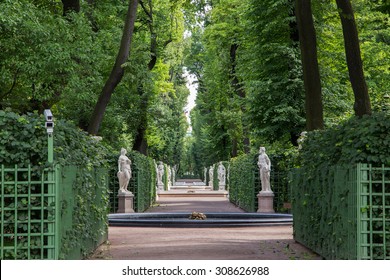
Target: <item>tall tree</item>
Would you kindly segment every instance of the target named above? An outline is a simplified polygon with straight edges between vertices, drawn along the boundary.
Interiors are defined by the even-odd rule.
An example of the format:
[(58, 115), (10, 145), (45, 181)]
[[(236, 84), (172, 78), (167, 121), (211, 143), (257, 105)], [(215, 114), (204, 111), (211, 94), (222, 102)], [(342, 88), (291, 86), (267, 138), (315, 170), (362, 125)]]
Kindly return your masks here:
[(121, 80), (124, 74), (124, 70), (122, 66), (127, 60), (129, 55), (132, 38), (136, 16), (138, 3), (138, 0), (129, 0), (128, 9), (126, 17), (121, 41), (120, 46), (116, 60), (109, 77), (106, 82), (101, 93), (97, 102), (88, 127), (88, 132), (95, 135), (98, 133), (106, 108), (115, 89)]
[(311, 0), (296, 0), (296, 15), (299, 35), (301, 52), (303, 73), (305, 92), (306, 123), (306, 127), (309, 131), (317, 129), (321, 129), (324, 127), (322, 99), (320, 75), (319, 70), (317, 56), (317, 47), (316, 36), (313, 19), (311, 5)]
[[(174, 41), (173, 38), (178, 28), (178, 21), (176, 13), (180, 8), (180, 1), (139, 0), (140, 4), (145, 15), (150, 38), (149, 47), (149, 51), (150, 59), (147, 65), (147, 69), (151, 73), (155, 67), (158, 59), (162, 57), (164, 52), (169, 44)], [(148, 109), (151, 104), (150, 95), (141, 84), (137, 90), (141, 100), (140, 106), (142, 111), (140, 117), (139, 124), (133, 146), (133, 150), (136, 150), (145, 155), (148, 154), (147, 130), (149, 126), (148, 121)], [(170, 17), (170, 21), (166, 19)]]
[(358, 34), (353, 9), (350, 0), (336, 0), (342, 25), (344, 40), (346, 57), (350, 79), (354, 94), (355, 100), (354, 106), (355, 116), (371, 115), (371, 109), (370, 98), (368, 94), (368, 88), (365, 79), (363, 69), (363, 65), (361, 57)]
[[(149, 105), (149, 94), (146, 92), (141, 84), (138, 88), (138, 94), (140, 95), (141, 101), (140, 107), (141, 111), (139, 126), (138, 126), (133, 146), (133, 150), (139, 151), (139, 152), (147, 156), (148, 152), (148, 145), (146, 137), (146, 131), (148, 127), (147, 112)], [(147, 19), (146, 18), (148, 28), (150, 33), (150, 60), (148, 64), (148, 70), (152, 71), (157, 61), (157, 46), (158, 48), (157, 39), (157, 35), (155, 30), (154, 15), (153, 5), (152, 0), (148, 0), (148, 5), (145, 4), (144, 1), (140, 0), (140, 4), (143, 10), (146, 15)]]

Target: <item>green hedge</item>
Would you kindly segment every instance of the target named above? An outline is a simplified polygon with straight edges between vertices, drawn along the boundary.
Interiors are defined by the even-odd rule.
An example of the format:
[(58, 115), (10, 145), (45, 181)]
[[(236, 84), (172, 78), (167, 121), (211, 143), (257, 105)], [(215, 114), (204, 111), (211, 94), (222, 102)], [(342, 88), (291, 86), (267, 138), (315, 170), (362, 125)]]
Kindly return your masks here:
[[(45, 165), (47, 161), (47, 135), (45, 127), (45, 119), (43, 115), (32, 113), (25, 115), (19, 115), (11, 111), (4, 111), (0, 110), (0, 164), (7, 166), (12, 166), (16, 163), (24, 167), (29, 164), (37, 166)], [(55, 126), (54, 127), (54, 160), (63, 166), (76, 164), (90, 169), (102, 167), (106, 167), (108, 163), (108, 151), (104, 146), (81, 130), (72, 123), (61, 119), (57, 119), (54, 115)]]
[[(353, 117), (336, 126), (320, 131), (309, 132), (306, 139), (303, 143), (298, 158), (300, 169), (293, 172), (292, 182), (294, 197), (293, 205), (295, 238), (327, 258), (354, 258), (350, 248), (345, 247), (348, 239), (352, 238), (350, 233), (356, 228), (355, 221), (348, 216), (350, 209), (350, 196), (356, 191), (356, 187), (350, 185), (350, 169), (340, 168), (335, 166), (353, 166), (359, 163), (373, 164), (373, 166), (390, 165), (390, 111), (385, 112), (375, 112), (371, 116)], [(372, 230), (382, 230), (374, 228), (375, 222)]]
[(250, 154), (248, 155), (244, 155), (231, 159), (230, 163), (229, 186), (229, 195), (230, 201), (244, 210), (248, 212), (256, 212), (257, 210), (256, 204), (257, 195), (260, 189), (258, 185), (256, 185), (255, 180), (255, 174), (257, 167), (257, 154)]
[[(258, 200), (257, 195), (261, 189), (261, 185), (259, 172), (257, 164), (258, 154), (251, 153), (253, 154), (244, 155), (234, 158), (230, 161), (229, 194), (231, 202), (248, 212), (256, 212), (258, 208)], [(270, 178), (271, 184), (271, 188), (274, 193), (274, 208), (275, 212), (290, 212), (291, 210), (289, 206), (291, 202), (291, 189), (288, 180), (288, 169), (291, 158), (287, 155), (269, 155), (271, 163), (271, 173)]]
[(94, 169), (87, 173), (83, 172), (83, 167), (79, 166), (68, 166), (61, 168), (60, 175), (59, 194), (60, 198), (58, 207), (62, 208), (59, 226), (60, 242), (60, 246), (59, 259), (81, 259), (86, 257), (92, 253), (101, 243), (107, 240), (108, 228), (107, 218), (108, 210), (108, 170), (100, 168)]
[(363, 116), (362, 118), (352, 117), (339, 125), (323, 130), (308, 132), (306, 140), (302, 143), (302, 148), (299, 154), (299, 164), (301, 167), (314, 172), (323, 168), (323, 166), (331, 166), (358, 163), (362, 162), (377, 165), (384, 164), (390, 166), (390, 111), (385, 112), (376, 112), (369, 116)]
[(310, 174), (310, 177), (303, 170), (297, 169), (292, 172), (293, 205), (294, 221), (294, 239), (303, 244), (320, 255), (327, 259), (356, 259), (356, 236), (357, 232), (356, 225), (356, 186), (353, 185), (353, 174), (356, 170), (345, 167), (329, 167)]
[[(106, 183), (100, 184), (96, 179), (96, 170), (103, 170), (107, 165), (107, 149), (97, 141), (71, 123), (54, 117), (55, 124), (54, 131), (54, 155), (55, 163), (65, 169), (69, 166), (77, 166), (73, 173), (67, 175), (75, 178), (68, 184), (63, 183), (65, 179), (61, 177), (60, 198), (61, 215), (67, 215), (70, 222), (61, 234), (61, 258), (68, 258), (70, 253), (73, 258), (81, 258), (93, 250), (91, 244), (95, 245), (104, 235), (107, 230), (108, 191)], [(33, 113), (25, 115), (19, 115), (11, 111), (0, 111), (0, 164), (13, 167), (16, 163), (20, 168), (32, 165), (33, 174), (39, 175), (44, 167), (50, 167), (47, 163), (47, 136), (44, 116)], [(78, 250), (79, 254), (70, 252)]]

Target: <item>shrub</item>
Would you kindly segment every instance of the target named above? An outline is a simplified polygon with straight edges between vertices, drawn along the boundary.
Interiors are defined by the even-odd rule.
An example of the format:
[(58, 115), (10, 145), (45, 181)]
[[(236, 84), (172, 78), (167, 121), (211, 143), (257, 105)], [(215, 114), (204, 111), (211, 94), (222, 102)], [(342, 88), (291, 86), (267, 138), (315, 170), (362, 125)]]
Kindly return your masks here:
[(325, 130), (309, 132), (306, 139), (303, 143), (299, 158), (300, 165), (305, 168), (314, 170), (321, 169), (321, 166), (329, 166), (359, 163), (359, 162), (372, 164), (376, 165), (381, 164), (390, 165), (390, 116), (389, 112), (382, 112), (378, 113), (374, 113), (370, 116), (354, 117), (338, 125)]
[[(41, 166), (47, 162), (47, 138), (44, 117), (35, 113), (30, 113), (26, 115), (19, 115), (11, 111), (0, 111), (0, 164), (7, 166), (13, 165), (17, 163), (21, 166), (26, 166), (29, 164)], [(70, 122), (59, 119), (55, 119), (54, 136), (54, 151), (55, 161), (63, 165), (73, 164), (85, 166), (89, 168), (101, 167), (107, 165), (107, 156), (108, 152), (106, 148)]]

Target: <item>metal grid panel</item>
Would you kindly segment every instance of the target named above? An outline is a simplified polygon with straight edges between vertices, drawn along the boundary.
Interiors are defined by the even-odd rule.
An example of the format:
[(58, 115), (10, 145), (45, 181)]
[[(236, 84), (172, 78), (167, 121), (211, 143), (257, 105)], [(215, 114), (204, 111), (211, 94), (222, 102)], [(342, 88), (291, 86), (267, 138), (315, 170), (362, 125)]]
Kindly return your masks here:
[(358, 244), (358, 259), (381, 259), (390, 260), (390, 168), (383, 165), (380, 167), (373, 167), (372, 165), (358, 164), (358, 171), (359, 191), (358, 198), (360, 206), (358, 210), (359, 231), (358, 232), (359, 237)]
[(55, 218), (56, 212), (55, 171), (48, 169), (40, 170), (32, 169), (30, 165), (26, 168), (20, 168), (16, 165), (12, 168), (7, 168), (2, 165), (0, 169), (1, 173), (1, 235), (0, 239), (1, 255), (1, 259), (56, 259), (56, 231)]

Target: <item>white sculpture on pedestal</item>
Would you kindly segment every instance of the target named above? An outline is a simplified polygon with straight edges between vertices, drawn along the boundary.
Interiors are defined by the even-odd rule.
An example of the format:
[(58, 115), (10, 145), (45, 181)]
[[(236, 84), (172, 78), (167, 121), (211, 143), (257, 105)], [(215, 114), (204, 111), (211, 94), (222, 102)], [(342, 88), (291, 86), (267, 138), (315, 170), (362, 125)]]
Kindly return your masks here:
[(226, 169), (222, 163), (223, 162), (219, 162), (218, 169), (218, 174), (219, 186), (219, 190), (225, 190), (226, 182)]
[(177, 169), (176, 165), (172, 167), (172, 185), (175, 185), (176, 179), (176, 167)]
[(298, 139), (297, 140), (298, 144), (298, 148), (299, 150), (302, 149), (302, 144), (305, 140), (307, 136), (307, 132), (305, 131), (301, 132), (301, 133)]
[(118, 193), (132, 193), (127, 189), (130, 180), (132, 176), (131, 165), (131, 161), (126, 155), (127, 151), (123, 147), (121, 150), (121, 155), (119, 156), (118, 163), (118, 170), (119, 170), (117, 174), (119, 182), (119, 189)]
[(168, 191), (172, 185), (172, 170), (170, 166), (167, 167), (167, 171), (168, 175), (167, 173), (168, 179), (167, 177), (168, 181), (167, 179), (168, 183)]
[(213, 179), (214, 175), (212, 174), (214, 174), (214, 170), (213, 166), (210, 166), (209, 171), (209, 184), (208, 184), (212, 189), (213, 187)]
[(273, 192), (271, 191), (270, 182), (270, 178), (271, 164), (270, 160), (268, 156), (265, 152), (265, 147), (260, 147), (259, 151), (258, 164), (261, 182), (262, 192)]
[(206, 186), (207, 184), (207, 167), (204, 167), (204, 182)]
[(160, 161), (158, 166), (157, 169), (157, 184), (158, 190), (162, 190), (164, 189), (164, 185), (162, 180), (164, 172), (164, 164)]

